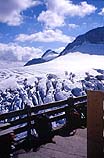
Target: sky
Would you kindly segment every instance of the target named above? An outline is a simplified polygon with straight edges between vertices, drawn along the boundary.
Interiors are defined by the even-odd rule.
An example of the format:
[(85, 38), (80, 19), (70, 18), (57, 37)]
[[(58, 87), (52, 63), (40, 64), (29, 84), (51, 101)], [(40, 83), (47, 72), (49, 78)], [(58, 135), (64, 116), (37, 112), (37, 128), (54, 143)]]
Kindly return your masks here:
[(3, 60), (18, 61), (22, 61), (26, 62), (31, 59), (40, 57), (47, 49), (51, 49), (56, 51), (61, 52), (67, 44), (73, 41), (77, 36), (82, 34), (94, 28), (104, 26), (104, 0), (47, 0), (0, 0), (0, 59)]

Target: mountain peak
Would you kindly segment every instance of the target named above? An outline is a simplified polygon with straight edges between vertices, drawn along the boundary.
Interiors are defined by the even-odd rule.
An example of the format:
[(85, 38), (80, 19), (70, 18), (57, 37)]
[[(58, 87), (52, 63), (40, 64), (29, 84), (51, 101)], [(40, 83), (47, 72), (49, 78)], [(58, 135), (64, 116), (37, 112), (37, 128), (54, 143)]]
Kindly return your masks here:
[(50, 49), (49, 49), (40, 57), (42, 58), (35, 58), (29, 61), (24, 65), (26, 66), (35, 64), (39, 64), (42, 63), (47, 62), (56, 58), (59, 54), (56, 52)]
[(52, 59), (56, 58), (59, 54), (56, 52), (50, 49), (49, 49), (42, 55), (42, 59), (44, 59), (46, 61), (52, 60)]

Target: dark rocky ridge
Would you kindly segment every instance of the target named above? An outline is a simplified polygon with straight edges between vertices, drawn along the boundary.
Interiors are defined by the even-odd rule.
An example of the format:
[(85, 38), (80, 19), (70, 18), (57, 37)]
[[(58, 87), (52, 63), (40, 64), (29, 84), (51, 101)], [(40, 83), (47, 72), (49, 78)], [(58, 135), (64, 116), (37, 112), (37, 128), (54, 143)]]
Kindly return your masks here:
[(75, 49), (77, 52), (77, 46), (79, 48), (84, 42), (92, 44), (104, 44), (104, 27), (97, 27), (99, 28), (94, 28), (96, 29), (91, 30), (84, 34), (77, 37), (73, 42), (68, 44), (65, 48), (60, 54), (60, 56), (63, 55), (67, 54), (69, 52), (73, 52)]
[[(53, 51), (50, 49), (49, 49), (40, 57), (42, 58), (35, 58), (27, 62), (24, 66), (27, 66), (36, 64), (40, 64), (46, 62), (47, 62), (54, 59), (54, 57), (55, 59), (57, 55), (58, 57), (58, 53), (54, 51)], [(55, 56), (50, 56), (53, 55)], [(49, 56), (51, 57), (48, 57)]]

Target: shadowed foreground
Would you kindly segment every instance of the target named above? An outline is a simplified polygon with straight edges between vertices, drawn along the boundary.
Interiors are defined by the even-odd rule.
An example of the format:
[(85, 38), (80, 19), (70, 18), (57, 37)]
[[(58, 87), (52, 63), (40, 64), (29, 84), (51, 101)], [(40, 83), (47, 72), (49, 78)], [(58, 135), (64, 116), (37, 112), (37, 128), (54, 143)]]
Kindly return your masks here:
[(48, 143), (44, 145), (41, 145), (39, 149), (36, 151), (34, 153), (32, 149), (31, 151), (27, 153), (23, 150), (19, 150), (16, 154), (16, 157), (19, 158), (87, 158), (87, 129), (78, 129), (75, 135), (73, 136), (54, 136), (53, 141), (54, 139), (55, 143)]

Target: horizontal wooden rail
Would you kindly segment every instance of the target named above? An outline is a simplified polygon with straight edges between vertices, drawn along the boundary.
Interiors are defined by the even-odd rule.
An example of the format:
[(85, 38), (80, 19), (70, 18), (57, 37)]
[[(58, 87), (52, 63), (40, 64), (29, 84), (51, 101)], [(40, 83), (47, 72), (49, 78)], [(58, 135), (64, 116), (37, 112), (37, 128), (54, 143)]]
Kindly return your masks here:
[(4, 120), (9, 118), (10, 119), (17, 116), (25, 115), (27, 113), (27, 109), (23, 109), (23, 110), (12, 111), (12, 112), (0, 114), (0, 120)]
[(60, 114), (56, 116), (55, 116), (52, 118), (50, 118), (51, 122), (57, 121), (65, 118), (66, 116), (66, 114)]
[[(4, 130), (7, 128), (8, 129), (12, 130), (17, 134), (27, 131), (27, 132), (33, 128), (35, 128), (35, 125), (36, 117), (41, 114), (45, 114), (48, 115), (51, 122), (57, 121), (62, 119), (66, 119), (66, 109), (75, 108), (75, 107), (78, 108), (85, 106), (87, 106), (87, 96), (81, 96), (83, 97), (71, 98), (66, 99), (68, 100), (63, 100), (50, 103), (42, 105), (38, 105), (34, 107), (28, 107), (22, 110), (15, 111), (7, 113), (1, 114), (0, 117), (0, 121), (7, 120), (10, 124), (5, 125)], [(34, 122), (34, 123), (32, 122), (33, 120)]]
[(60, 107), (64, 105), (69, 103), (68, 102), (67, 100), (60, 100), (62, 101), (58, 101), (50, 103), (37, 106), (31, 108), (31, 112), (36, 112), (42, 110), (51, 109), (49, 108), (53, 108), (57, 107), (55, 108)]
[[(59, 107), (68, 103), (67, 100), (61, 100), (63, 101), (59, 101), (46, 104), (36, 106), (31, 108), (30, 111), (31, 112), (35, 112), (36, 113), (41, 110), (45, 110), (50, 108)], [(14, 117), (19, 116), (26, 115), (28, 111), (28, 109), (26, 108), (22, 110), (13, 111), (8, 113), (1, 114), (0, 116), (0, 120), (4, 120), (5, 119)]]
[(87, 101), (82, 101), (84, 102), (76, 103), (73, 105), (76, 107), (80, 107), (87, 106)]
[[(48, 108), (58, 107), (59, 105), (59, 107), (63, 105), (68, 104), (70, 100), (70, 98), (66, 100), (64, 100), (58, 101), (46, 104), (36, 106), (31, 108), (31, 112), (36, 112), (41, 110), (50, 109)], [(13, 111), (8, 113), (0, 114), (0, 120), (4, 120), (5, 119), (14, 117), (23, 115), (27, 114), (27, 109), (22, 109), (24, 110)], [(80, 101), (87, 100), (87, 96), (80, 96), (82, 97), (73, 98), (74, 102), (74, 103)]]
[(74, 103), (79, 102), (86, 100), (87, 102), (87, 96), (86, 95), (84, 96), (77, 97), (72, 99), (74, 99)]

